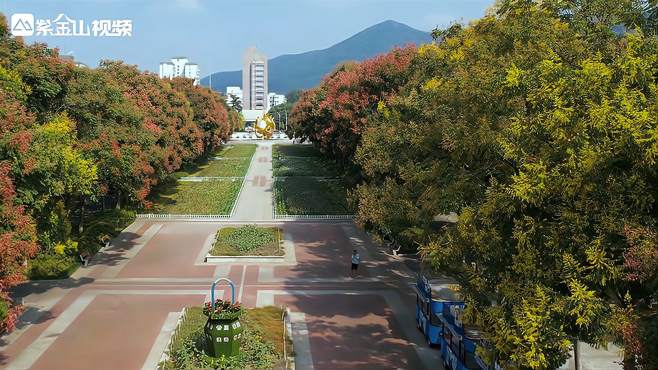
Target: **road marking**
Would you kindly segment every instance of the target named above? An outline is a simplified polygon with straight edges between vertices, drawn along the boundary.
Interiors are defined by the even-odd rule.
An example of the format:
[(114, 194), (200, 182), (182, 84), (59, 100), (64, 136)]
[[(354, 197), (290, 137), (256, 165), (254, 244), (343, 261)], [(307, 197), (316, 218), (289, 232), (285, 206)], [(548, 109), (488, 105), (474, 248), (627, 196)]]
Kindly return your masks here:
[(36, 323), (43, 316), (51, 311), (53, 307), (65, 297), (73, 289), (69, 288), (60, 289), (56, 287), (48, 289), (50, 290), (44, 294), (36, 293), (32, 293), (22, 298), (21, 304), (25, 306), (25, 310), (21, 315), (15, 329), (10, 333), (3, 336), (0, 347), (0, 353), (6, 350), (7, 347), (15, 342), (25, 332), (32, 327), (32, 323)]
[(90, 294), (83, 294), (51, 323), (39, 336), (33, 343), (19, 354), (10, 364), (6, 369), (10, 370), (27, 369), (33, 366), (34, 364), (53, 343), (70, 325), (76, 318), (91, 302), (96, 295)]
[(214, 273), (214, 279), (222, 277), (227, 278), (228, 278), (230, 271), (230, 267), (232, 267), (228, 264), (221, 264), (216, 266)]
[(148, 370), (157, 368), (163, 353), (166, 349), (172, 334), (175, 329), (182, 314), (182, 310), (181, 312), (169, 312), (158, 335), (143, 365), (142, 370)]
[(247, 265), (243, 265), (242, 273), (239, 290), (237, 302), (242, 302), (243, 290), (245, 282), (246, 271)]
[[(106, 290), (88, 290), (83, 293), (46, 328), (32, 344), (21, 352), (9, 365), (5, 370), (21, 370), (30, 368), (48, 349), (54, 342), (86, 308), (93, 300), (97, 295), (198, 295), (205, 296), (207, 300), (210, 295), (208, 290)], [(217, 297), (225, 297), (225, 290), (221, 288), (220, 293)]]
[(382, 280), (377, 277), (360, 277), (354, 278), (346, 277), (324, 278), (307, 278), (301, 277), (295, 278), (275, 277), (274, 272), (274, 266), (260, 266), (258, 274), (258, 283), (346, 283), (357, 282), (361, 283), (366, 282), (381, 282)]
[(290, 316), (293, 345), (295, 353), (295, 366), (301, 369), (308, 369), (313, 370), (314, 366), (310, 344), (308, 327), (307, 326), (305, 314), (300, 312), (290, 312)]

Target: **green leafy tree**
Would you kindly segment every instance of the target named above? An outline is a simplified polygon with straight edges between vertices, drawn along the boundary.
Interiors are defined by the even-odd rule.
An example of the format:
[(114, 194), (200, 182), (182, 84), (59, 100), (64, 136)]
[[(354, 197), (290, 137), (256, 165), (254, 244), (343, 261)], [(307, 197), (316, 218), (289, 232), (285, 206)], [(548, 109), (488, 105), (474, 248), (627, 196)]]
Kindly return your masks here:
[(230, 99), (230, 104), (231, 108), (240, 113), (241, 111), (242, 113), (243, 108), (241, 99), (236, 95), (235, 94), (231, 94), (229, 95)]
[[(356, 142), (355, 165), (360, 168), (363, 180), (354, 193), (358, 206), (358, 222), (372, 228), (410, 236), (410, 242), (419, 245), (424, 259), (434, 267), (457, 278), (469, 302), (469, 320), (484, 327), (504, 368), (559, 368), (577, 340), (599, 345), (615, 342), (623, 346), (626, 367), (656, 368), (657, 289), (656, 196), (657, 100), (658, 43), (642, 18), (645, 3), (630, 1), (509, 1), (500, 1), (488, 15), (466, 27), (455, 27), (441, 34), (442, 42), (421, 46), (400, 75), (407, 77), (400, 87), (385, 86), (374, 110), (341, 99), (341, 116), (335, 116), (329, 80), (341, 76), (352, 83), (347, 92), (368, 88), (368, 83), (338, 71), (319, 86), (306, 92), (295, 108), (295, 132), (322, 147), (327, 143)], [(337, 117), (361, 117), (359, 129), (339, 131)], [(459, 218), (457, 225), (436, 227), (435, 216), (457, 211)], [(343, 158), (334, 147), (326, 152)], [(620, 25), (630, 32), (615, 31)]]

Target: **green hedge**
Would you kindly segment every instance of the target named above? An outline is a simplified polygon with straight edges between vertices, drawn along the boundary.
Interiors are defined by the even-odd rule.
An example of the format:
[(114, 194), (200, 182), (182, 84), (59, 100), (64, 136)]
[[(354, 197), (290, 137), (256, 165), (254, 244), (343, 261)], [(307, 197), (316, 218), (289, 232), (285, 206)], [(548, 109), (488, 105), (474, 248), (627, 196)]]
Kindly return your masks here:
[(32, 280), (63, 279), (67, 278), (77, 269), (80, 264), (77, 259), (73, 256), (54, 254), (40, 254), (29, 262), (28, 274), (28, 278)]

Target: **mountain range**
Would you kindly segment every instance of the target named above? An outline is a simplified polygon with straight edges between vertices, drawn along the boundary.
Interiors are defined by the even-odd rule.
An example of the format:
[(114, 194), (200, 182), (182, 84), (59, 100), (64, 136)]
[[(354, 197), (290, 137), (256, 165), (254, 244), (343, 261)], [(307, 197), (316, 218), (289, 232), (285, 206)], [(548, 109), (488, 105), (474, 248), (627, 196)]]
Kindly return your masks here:
[[(432, 38), (430, 33), (414, 29), (404, 24), (392, 20), (388, 20), (372, 26), (326, 49), (316, 50), (298, 54), (286, 54), (268, 60), (269, 78), (269, 91), (284, 94), (295, 90), (306, 89), (316, 86), (325, 75), (330, 72), (339, 64), (346, 61), (361, 61), (386, 52), (397, 46), (404, 46), (408, 44), (413, 44), (417, 45), (430, 42)], [(224, 93), (227, 86), (242, 86), (242, 76), (241, 71), (227, 71), (212, 73), (212, 86), (213, 90)], [(201, 79), (201, 85), (208, 86), (209, 77), (207, 76)]]

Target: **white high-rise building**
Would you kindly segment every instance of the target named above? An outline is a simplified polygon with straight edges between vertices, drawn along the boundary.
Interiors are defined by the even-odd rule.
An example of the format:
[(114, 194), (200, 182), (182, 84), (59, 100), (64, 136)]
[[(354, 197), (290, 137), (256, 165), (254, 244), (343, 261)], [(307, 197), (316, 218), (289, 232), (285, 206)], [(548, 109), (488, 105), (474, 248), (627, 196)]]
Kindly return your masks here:
[(283, 104), (287, 102), (286, 96), (281, 94), (273, 93), (269, 93), (268, 96), (268, 110), (280, 104)]
[(234, 97), (240, 100), (243, 104), (243, 92), (241, 88), (237, 86), (227, 86), (226, 89), (226, 99), (228, 104), (232, 106)]
[(199, 85), (199, 66), (195, 63), (190, 63), (188, 57), (174, 57), (169, 61), (160, 63), (159, 74), (160, 78), (166, 78), (183, 77), (195, 80), (194, 81), (194, 85)]
[(243, 77), (242, 81), (243, 99), (243, 106), (245, 110), (266, 110), (268, 105), (268, 65), (267, 58), (264, 54), (260, 53), (253, 47), (247, 50), (244, 56), (243, 63)]

